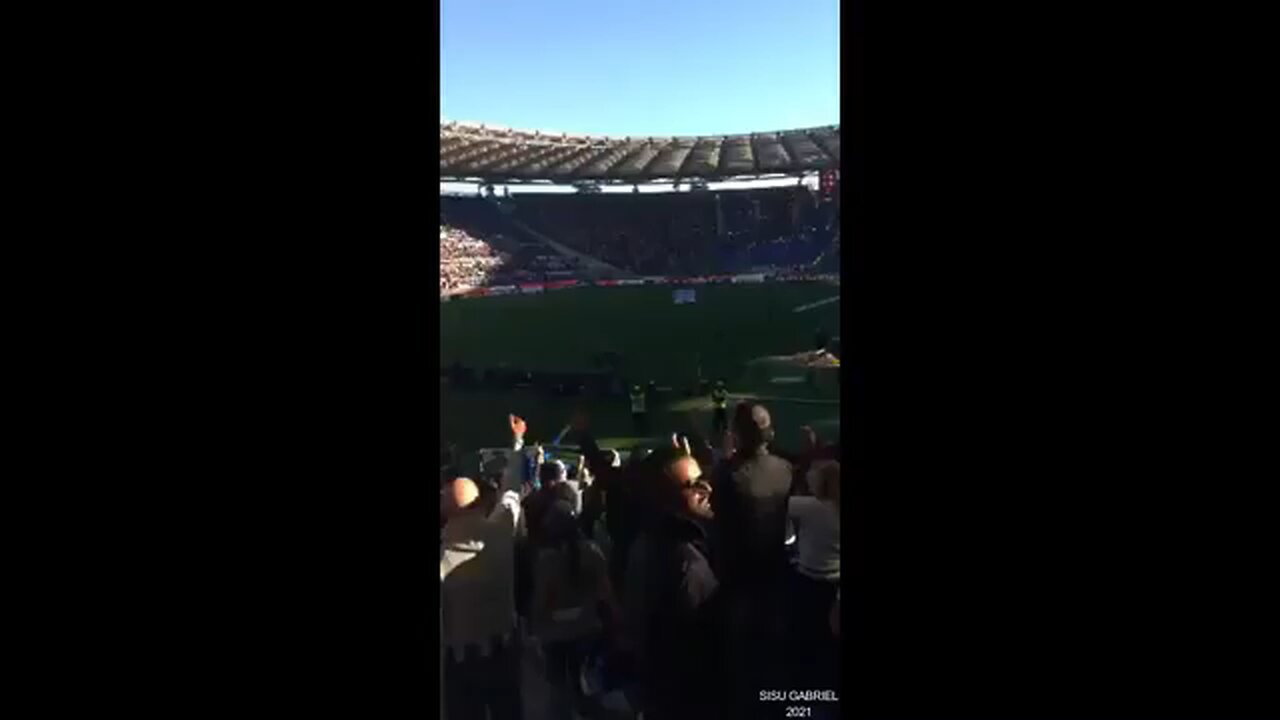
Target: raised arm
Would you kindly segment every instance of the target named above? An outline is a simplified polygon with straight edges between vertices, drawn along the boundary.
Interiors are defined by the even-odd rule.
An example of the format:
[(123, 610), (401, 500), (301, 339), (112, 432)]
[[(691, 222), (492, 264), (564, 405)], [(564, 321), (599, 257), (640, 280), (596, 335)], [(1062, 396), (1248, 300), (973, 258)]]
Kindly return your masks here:
[(522, 508), (519, 494), (514, 491), (504, 491), (489, 517), (489, 522), (500, 523), (505, 531), (508, 527), (513, 534), (518, 530)]
[(578, 412), (574, 417), (570, 427), (578, 441), (580, 453), (585, 459), (587, 469), (597, 481), (604, 479), (609, 473), (612, 468), (610, 455), (602, 450), (590, 432), (587, 418), (584, 413)]
[(522, 451), (524, 447), (524, 439), (527, 429), (527, 425), (523, 419), (514, 415), (509, 415), (509, 423), (512, 435), (511, 449), (507, 453), (507, 462), (500, 489), (501, 492), (514, 491), (518, 493), (523, 479), (524, 465)]

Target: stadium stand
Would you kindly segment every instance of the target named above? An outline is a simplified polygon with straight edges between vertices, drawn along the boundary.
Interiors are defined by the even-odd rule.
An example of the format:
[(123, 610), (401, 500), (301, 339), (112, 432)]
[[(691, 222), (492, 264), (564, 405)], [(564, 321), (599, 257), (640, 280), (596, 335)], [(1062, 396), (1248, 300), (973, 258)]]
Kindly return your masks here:
[[(442, 199), (450, 226), (467, 232), (476, 256), (461, 265), (472, 269), (465, 278), (471, 287), (583, 277), (578, 259), (558, 252), (537, 236), (550, 238), (566, 247), (628, 273), (642, 275), (683, 275), (811, 269), (824, 259), (826, 268), (838, 267), (838, 252), (833, 245), (838, 228), (838, 212), (832, 203), (822, 201), (805, 186), (738, 191), (636, 194), (523, 195), (507, 200), (455, 197)], [(497, 251), (484, 250), (476, 241), (488, 244)], [(458, 273), (452, 265), (448, 270), (455, 279)], [(468, 286), (454, 282), (449, 289)], [(442, 264), (442, 292), (446, 270)]]
[(493, 200), (477, 198), (442, 198), (440, 241), (440, 288), (442, 294), (470, 288), (533, 282), (546, 282), (577, 277), (580, 261), (576, 258), (567, 257), (506, 221), (501, 207)]
[[(589, 265), (594, 276), (617, 271), (625, 275), (680, 275), (830, 268), (838, 266), (838, 207), (804, 186), (717, 192), (707, 190), (707, 181), (802, 174), (837, 170), (840, 162), (840, 126), (721, 136), (620, 138), (570, 135), (445, 121), (440, 126), (440, 179), (463, 180), (489, 186), (489, 196), (442, 198), (442, 243), (454, 243), (449, 232), (462, 231), (469, 239), (456, 247), (457, 254), (442, 271), (441, 293), (467, 288), (580, 278)], [(494, 197), (493, 184), (547, 182), (578, 186), (576, 195), (544, 194)], [(652, 183), (673, 181), (691, 184), (693, 192), (616, 194), (599, 192), (599, 183)]]

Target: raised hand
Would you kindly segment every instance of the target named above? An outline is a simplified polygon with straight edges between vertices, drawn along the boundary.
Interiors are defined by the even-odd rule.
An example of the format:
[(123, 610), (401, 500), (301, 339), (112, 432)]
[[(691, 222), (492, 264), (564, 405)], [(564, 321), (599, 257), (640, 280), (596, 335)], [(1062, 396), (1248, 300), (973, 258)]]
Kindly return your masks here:
[(513, 414), (509, 414), (509, 423), (513, 436), (522, 437), (527, 433), (527, 423), (521, 418)]

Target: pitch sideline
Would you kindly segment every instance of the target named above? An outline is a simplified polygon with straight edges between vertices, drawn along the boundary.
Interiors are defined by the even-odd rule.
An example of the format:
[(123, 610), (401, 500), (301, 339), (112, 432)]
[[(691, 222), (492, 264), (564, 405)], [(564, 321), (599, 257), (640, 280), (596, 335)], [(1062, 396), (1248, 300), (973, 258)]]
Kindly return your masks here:
[(806, 304), (793, 308), (793, 313), (798, 313), (813, 309), (838, 301), (841, 297), (838, 295), (833, 297)]

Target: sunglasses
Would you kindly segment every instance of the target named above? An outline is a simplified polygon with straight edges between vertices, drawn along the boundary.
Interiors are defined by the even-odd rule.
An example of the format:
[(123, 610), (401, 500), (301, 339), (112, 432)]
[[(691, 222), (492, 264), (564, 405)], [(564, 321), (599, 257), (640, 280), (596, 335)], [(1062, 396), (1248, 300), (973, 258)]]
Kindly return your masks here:
[(700, 492), (706, 494), (710, 494), (712, 491), (710, 484), (704, 480), (700, 479), (693, 480), (681, 483), (682, 490), (692, 490), (696, 492)]

